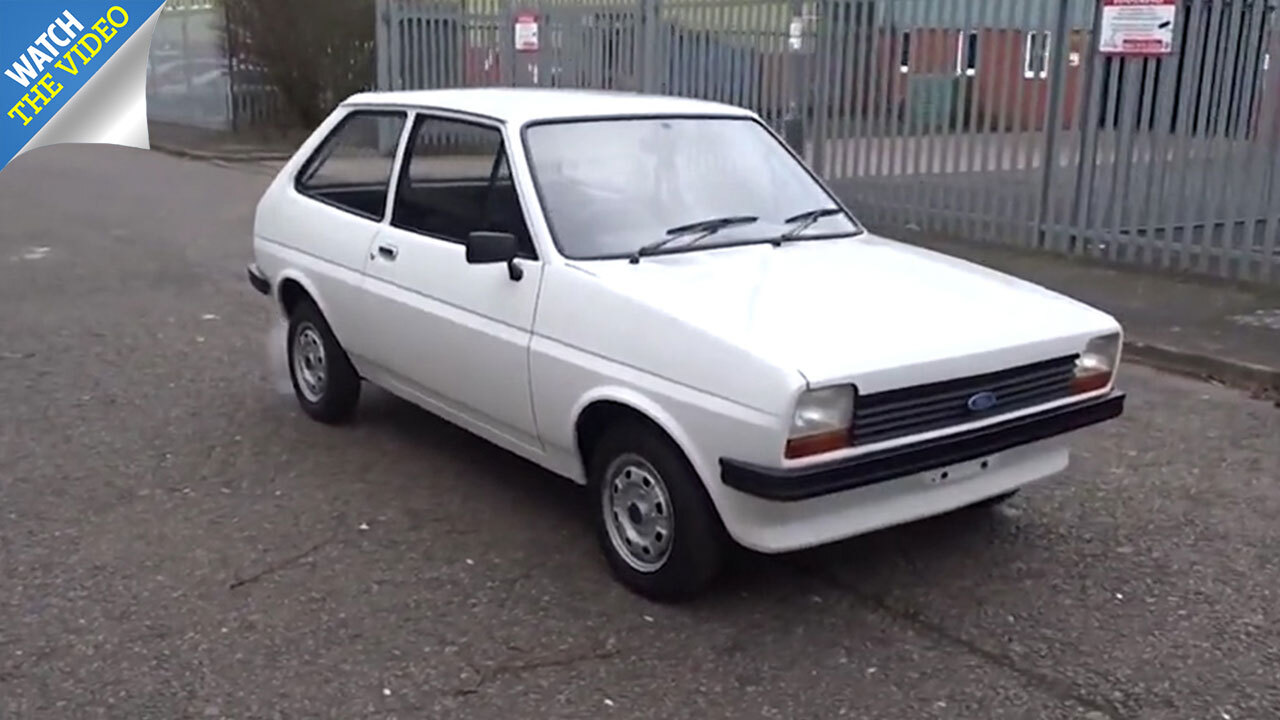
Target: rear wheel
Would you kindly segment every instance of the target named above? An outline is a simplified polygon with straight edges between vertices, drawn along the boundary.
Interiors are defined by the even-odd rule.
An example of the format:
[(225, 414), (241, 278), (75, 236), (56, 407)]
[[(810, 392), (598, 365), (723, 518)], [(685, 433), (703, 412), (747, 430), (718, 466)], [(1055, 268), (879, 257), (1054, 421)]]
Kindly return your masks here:
[(676, 445), (656, 430), (638, 422), (626, 422), (607, 430), (594, 450), (590, 464), (590, 483), (595, 499), (593, 503), (598, 539), (614, 577), (640, 596), (659, 602), (687, 601), (707, 589), (722, 569), (727, 541), (717, 513), (698, 476)]
[(354, 414), (360, 396), (360, 379), (345, 352), (333, 334), (323, 315), (308, 297), (298, 302), (289, 319), (288, 358), (292, 384), (301, 407), (312, 418), (320, 422), (335, 424), (349, 420)]

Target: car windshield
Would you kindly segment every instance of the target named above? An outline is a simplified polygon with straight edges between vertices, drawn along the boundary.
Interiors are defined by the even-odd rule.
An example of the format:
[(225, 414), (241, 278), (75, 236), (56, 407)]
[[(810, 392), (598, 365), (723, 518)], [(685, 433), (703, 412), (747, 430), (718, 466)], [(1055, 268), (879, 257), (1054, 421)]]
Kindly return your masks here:
[[(585, 120), (530, 125), (524, 136), (539, 197), (558, 248), (564, 256), (575, 259), (621, 258), (664, 238), (671, 228), (729, 217), (754, 217), (759, 221), (731, 225), (698, 242), (697, 248), (776, 239), (789, 231), (800, 230), (791, 239), (843, 236), (861, 232), (855, 220), (841, 213), (824, 214), (816, 219), (796, 220), (797, 216), (834, 207), (832, 198), (763, 125), (750, 118), (659, 118)], [(687, 243), (679, 238), (658, 252), (676, 250)]]

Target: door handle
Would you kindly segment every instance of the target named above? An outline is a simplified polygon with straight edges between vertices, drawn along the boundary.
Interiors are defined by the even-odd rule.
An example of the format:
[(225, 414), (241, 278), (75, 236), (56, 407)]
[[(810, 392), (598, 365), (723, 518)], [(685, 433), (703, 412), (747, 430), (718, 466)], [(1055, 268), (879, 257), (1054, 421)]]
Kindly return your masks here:
[(386, 260), (393, 261), (398, 257), (398, 249), (396, 246), (387, 244), (380, 244), (377, 248), (377, 254)]

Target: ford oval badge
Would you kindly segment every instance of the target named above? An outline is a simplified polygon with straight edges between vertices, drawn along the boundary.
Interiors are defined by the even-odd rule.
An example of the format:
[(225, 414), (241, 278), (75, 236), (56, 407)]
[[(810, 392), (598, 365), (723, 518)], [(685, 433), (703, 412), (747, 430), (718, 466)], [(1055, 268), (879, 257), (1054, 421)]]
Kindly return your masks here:
[(997, 403), (997, 399), (994, 393), (985, 391), (972, 395), (967, 402), (967, 407), (974, 412), (980, 412), (988, 410), (994, 407)]

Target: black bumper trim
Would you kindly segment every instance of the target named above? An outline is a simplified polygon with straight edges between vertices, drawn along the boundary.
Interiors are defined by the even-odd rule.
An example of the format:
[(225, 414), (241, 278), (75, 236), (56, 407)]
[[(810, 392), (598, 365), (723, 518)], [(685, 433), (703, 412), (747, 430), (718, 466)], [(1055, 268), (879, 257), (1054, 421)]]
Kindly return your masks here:
[(794, 469), (771, 468), (725, 459), (720, 460), (722, 480), (728, 487), (762, 499), (787, 502), (804, 500), (872, 485), (978, 458), (1063, 434), (1118, 417), (1123, 413), (1125, 393), (1113, 392), (1108, 395), (956, 434), (814, 466)]
[(247, 266), (247, 273), (250, 283), (254, 289), (264, 295), (270, 295), (271, 289), (270, 281), (264, 273), (260, 270), (256, 264), (251, 264)]

